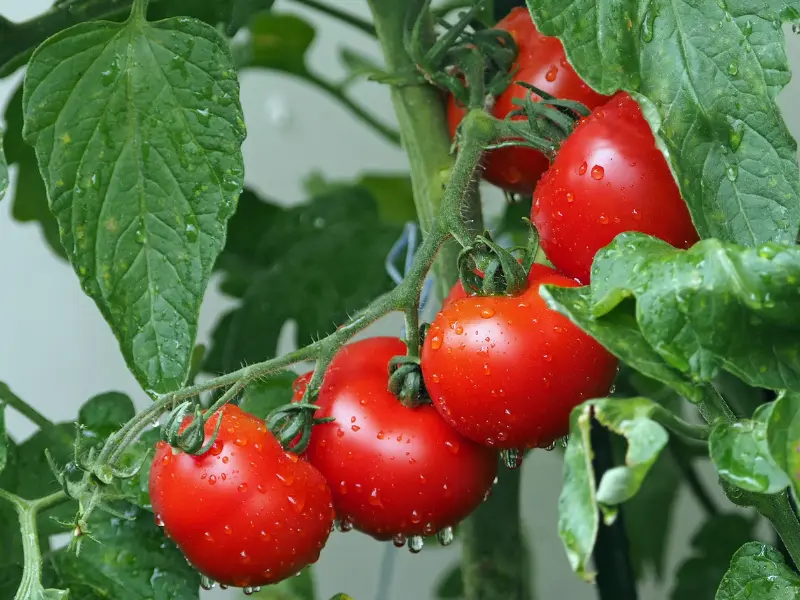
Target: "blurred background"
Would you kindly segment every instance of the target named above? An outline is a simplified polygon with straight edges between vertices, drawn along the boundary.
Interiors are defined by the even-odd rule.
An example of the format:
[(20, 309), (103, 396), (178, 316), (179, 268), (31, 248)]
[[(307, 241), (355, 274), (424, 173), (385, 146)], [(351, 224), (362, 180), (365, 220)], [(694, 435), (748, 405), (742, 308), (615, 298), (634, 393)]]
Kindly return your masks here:
[[(74, 419), (80, 405), (98, 392), (118, 390), (129, 394), (141, 409), (149, 401), (125, 366), (113, 335), (91, 300), (83, 294), (71, 266), (51, 253), (37, 224), (12, 220), (10, 197), (0, 207), (0, 380), (54, 421)], [(302, 181), (315, 171), (330, 179), (353, 179), (363, 172), (406, 173), (405, 153), (378, 136), (328, 95), (298, 79), (269, 71), (252, 69), (241, 74), (241, 96), (249, 135), (244, 146), (247, 187), (287, 206), (306, 199)], [(426, 548), (419, 556), (355, 533), (334, 532), (315, 570), (318, 597), (324, 599), (343, 591), (357, 600), (400, 600), (432, 598), (437, 578), (460, 559), (458, 542), (447, 548)], [(533, 555), (530, 573), (538, 599), (588, 600), (596, 597), (594, 588), (573, 577), (556, 531), (557, 500), (561, 485), (561, 452), (536, 451), (523, 464), (523, 519)], [(343, 44), (379, 59), (376, 41), (352, 28), (288, 0), (277, 0), (272, 10), (302, 17), (316, 28), (316, 37), (307, 56), (311, 67), (326, 78), (337, 79), (346, 73), (337, 56)], [(691, 538), (702, 521), (702, 513), (685, 486), (680, 489), (674, 509), (663, 582), (651, 574), (640, 588), (641, 600), (668, 599), (675, 569), (689, 555)], [(207, 343), (218, 317), (236, 304), (217, 290), (217, 281), (212, 279), (201, 313), (198, 343)], [(386, 123), (394, 123), (388, 88), (367, 82), (354, 85), (352, 95)], [(51, 0), (0, 0), (0, 14), (13, 21), (22, 21), (48, 9)], [(800, 114), (793, 109), (800, 101), (800, 80), (791, 82), (778, 99), (793, 135), (800, 133)], [(35, 427), (11, 409), (6, 420), (10, 432), (19, 442), (32, 433)], [(23, 76), (21, 72), (0, 81), (0, 113)], [(342, 9), (368, 18), (366, 0), (328, 0)], [(401, 322), (390, 318), (378, 323), (365, 334), (399, 335)], [(498, 213), (504, 198), (489, 187), (483, 191), (488, 214)], [(390, 587), (380, 594), (381, 572), (388, 552), (394, 553)], [(708, 470), (702, 474), (720, 507), (733, 511)], [(800, 40), (786, 28), (791, 65), (800, 65)], [(291, 322), (282, 331), (281, 345), (284, 352), (296, 346)], [(239, 591), (213, 591), (203, 598), (241, 598)], [(12, 187), (16, 172), (11, 167)]]

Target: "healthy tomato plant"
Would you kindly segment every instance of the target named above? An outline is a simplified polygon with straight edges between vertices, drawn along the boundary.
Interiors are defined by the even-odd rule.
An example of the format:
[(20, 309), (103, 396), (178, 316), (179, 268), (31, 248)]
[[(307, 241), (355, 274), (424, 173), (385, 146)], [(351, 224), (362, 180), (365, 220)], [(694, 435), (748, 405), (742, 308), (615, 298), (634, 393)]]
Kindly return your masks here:
[(278, 582), (297, 573), (306, 566), (317, 561), (332, 529), (334, 515), (330, 488), (320, 472), (294, 454), (284, 450), (262, 421), (232, 405), (225, 405), (218, 415), (204, 423), (207, 440), (213, 435), (218, 419), (222, 419), (216, 439), (205, 454), (193, 455), (175, 451), (164, 442), (158, 442), (149, 477), (150, 496), (156, 520), (179, 547), (193, 566), (213, 580), (228, 585), (251, 587)]
[[(483, 501), (496, 476), (498, 460), (497, 454), (462, 437), (450, 428), (431, 405), (406, 408), (387, 389), (389, 360), (406, 352), (405, 344), (397, 338), (377, 337), (351, 343), (339, 352), (327, 371), (317, 403), (320, 407), (315, 416), (321, 418), (333, 417), (335, 421), (315, 426), (306, 454), (308, 461), (322, 473), (331, 485), (337, 517), (346, 529), (352, 527), (383, 540), (394, 539), (399, 545), (412, 536), (431, 535), (456, 525)], [(302, 395), (304, 388), (302, 383), (295, 386), (296, 394)]]
[(542, 283), (574, 288), (577, 284), (543, 265), (533, 265), (527, 289), (521, 295), (489, 297), (474, 296), (456, 300), (441, 311), (430, 327), (422, 350), (422, 364), (426, 387), (439, 413), (457, 431), (470, 439), (490, 447), (516, 449), (547, 446), (568, 432), (570, 411), (585, 400), (606, 395), (616, 374), (616, 360), (595, 341), (572, 324), (562, 315), (548, 308), (537, 292)]
[[(532, 85), (556, 97), (580, 102), (589, 108), (593, 108), (606, 101), (607, 97), (593, 91), (576, 73), (568, 61), (561, 43), (557, 38), (543, 35), (537, 30), (527, 10), (523, 8), (514, 8), (507, 16), (496, 24), (496, 28), (509, 31), (518, 47), (518, 56), (513, 66), (515, 70), (513, 81)], [(483, 178), (507, 191), (522, 194), (530, 194), (549, 165), (549, 159), (538, 150), (522, 147), (494, 149), (486, 154), (483, 164)], [(525, 99), (528, 89), (514, 82), (494, 102), (492, 114), (501, 119), (519, 108), (513, 101)], [(451, 94), (448, 101), (447, 114), (451, 136), (455, 136), (456, 130), (464, 115), (464, 109)]]
[[(800, 598), (800, 425), (800, 172), (796, 143), (781, 114), (796, 100), (786, 87), (797, 48), (784, 45), (784, 33), (800, 24), (797, 0), (640, 1), (588, 0), (367, 0), (363, 4), (325, 0), (57, 0), (36, 16), (34, 2), (0, 2), (0, 79), (18, 87), (5, 99), (0, 128), (0, 245), (3, 251), (0, 369), (17, 391), (0, 381), (0, 600), (193, 600), (216, 579), (270, 599), (339, 600), (376, 597), (530, 600), (552, 585), (574, 600), (637, 600), (643, 580), (657, 597), (726, 600)], [(90, 386), (105, 386), (124, 361), (141, 390), (94, 394), (67, 423), (50, 420)], [(419, 552), (425, 534), (452, 542), (460, 543), (394, 574), (395, 542)], [(535, 265), (527, 275), (512, 255), (536, 245), (524, 216), (532, 215), (555, 270)], [(499, 220), (482, 210), (480, 176), (517, 195)], [(499, 453), (511, 467), (525, 447), (546, 445), (568, 431), (564, 452), (533, 453), (526, 469), (496, 471)], [(345, 74), (320, 63), (312, 42), (336, 35)], [(279, 197), (291, 169), (301, 168), (308, 198), (295, 203)], [(342, 531), (354, 526), (369, 535), (350, 534), (345, 553), (323, 548), (336, 517)], [(290, 78), (292, 99), (315, 90), (313, 112), (295, 118), (282, 88)], [(242, 71), (279, 71), (267, 98)], [(558, 530), (565, 553), (526, 535), (530, 528)], [(395, 113), (361, 93), (366, 79), (385, 88)], [(433, 592), (414, 568), (430, 568), (450, 560)], [(595, 586), (580, 588), (550, 579), (567, 567)], [(60, 267), (73, 269), (80, 286), (53, 290)], [(391, 162), (392, 176), (360, 170), (378, 154)], [(77, 309), (79, 287), (98, 306), (95, 322)], [(54, 253), (50, 262), (32, 247), (31, 222)], [(672, 522), (700, 523), (684, 549)], [(203, 298), (211, 282), (229, 299), (224, 308)], [(425, 321), (436, 298), (446, 299), (431, 327)], [(95, 329), (106, 320), (120, 353)], [(35, 345), (39, 339), (59, 359), (54, 367)], [(354, 124), (368, 126), (376, 136), (350, 135)], [(281, 11), (302, 3), (302, 17)]]
[(657, 147), (651, 130), (635, 100), (628, 93), (620, 93), (581, 122), (563, 145), (551, 167), (536, 187), (531, 217), (539, 233), (542, 247), (548, 259), (563, 273), (584, 283), (589, 282), (592, 261), (598, 250), (607, 245), (619, 234), (626, 231), (639, 231), (659, 238), (679, 248), (688, 248), (699, 239), (688, 210), (661, 151)]

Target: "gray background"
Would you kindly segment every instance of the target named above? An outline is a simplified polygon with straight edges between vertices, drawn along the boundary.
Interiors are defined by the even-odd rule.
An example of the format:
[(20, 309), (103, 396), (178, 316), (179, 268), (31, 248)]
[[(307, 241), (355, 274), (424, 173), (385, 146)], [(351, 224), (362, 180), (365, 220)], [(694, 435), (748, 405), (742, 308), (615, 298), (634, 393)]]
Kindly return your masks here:
[[(82, 293), (72, 269), (49, 251), (36, 224), (19, 224), (11, 219), (9, 200), (0, 204), (0, 335), (0, 379), (52, 420), (73, 420), (80, 405), (94, 393), (116, 389), (130, 394), (141, 408), (149, 402), (127, 369), (114, 338), (91, 300)], [(330, 178), (351, 178), (363, 171), (401, 171), (407, 168), (404, 153), (376, 136), (326, 95), (296, 79), (269, 72), (247, 72), (242, 75), (242, 98), (249, 135), (244, 147), (247, 186), (288, 204), (303, 200), (302, 179), (315, 169)], [(530, 573), (540, 600), (559, 598), (580, 600), (596, 598), (593, 588), (578, 581), (571, 573), (556, 532), (556, 505), (561, 483), (560, 453), (535, 452), (524, 464), (523, 519), (535, 555)], [(356, 532), (333, 534), (315, 570), (320, 600), (342, 590), (358, 600), (375, 599), (384, 546)], [(336, 57), (337, 48), (345, 44), (378, 57), (376, 43), (363, 34), (287, 0), (277, 0), (275, 10), (297, 14), (315, 25), (318, 34), (308, 57), (317, 71), (333, 78), (345, 74)], [(394, 586), (384, 600), (429, 599), (439, 572), (459, 559), (458, 543), (449, 548), (427, 549), (417, 556), (391, 548), (397, 555)], [(701, 520), (701, 513), (684, 488), (677, 503), (668, 554), (668, 573), (687, 556), (690, 536)], [(213, 280), (202, 307), (198, 342), (207, 342), (217, 318), (234, 304), (219, 293)], [(394, 122), (387, 88), (365, 82), (357, 87), (360, 100), (388, 121)], [(0, 0), (0, 14), (12, 20), (25, 20), (47, 9), (51, 0)], [(779, 98), (793, 134), (800, 134), (800, 116), (789, 107), (797, 106), (800, 82), (792, 82)], [(34, 431), (32, 425), (11, 410), (7, 424), (15, 438), (22, 439)], [(642, 600), (667, 599), (671, 579), (664, 585), (651, 580), (642, 587)], [(365, 0), (330, 0), (342, 8), (366, 16), (368, 12)], [(400, 325), (397, 319), (386, 319), (366, 333), (398, 334)], [(0, 81), (0, 102), (4, 106), (22, 74)], [(790, 58), (795, 67), (800, 56), (800, 44), (787, 27)], [(285, 350), (294, 347), (293, 327), (288, 323), (281, 344)], [(709, 472), (703, 474), (722, 506), (728, 507)], [(497, 210), (498, 194), (488, 189), (489, 209)], [(215, 591), (207, 598), (235, 597)]]

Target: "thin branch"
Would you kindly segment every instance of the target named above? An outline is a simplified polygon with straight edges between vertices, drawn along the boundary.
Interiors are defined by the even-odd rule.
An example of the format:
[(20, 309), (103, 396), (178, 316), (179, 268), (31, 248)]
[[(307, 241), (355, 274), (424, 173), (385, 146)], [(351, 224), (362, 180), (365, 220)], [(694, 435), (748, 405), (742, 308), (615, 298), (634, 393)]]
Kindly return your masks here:
[(11, 391), (9, 387), (4, 383), (0, 381), (0, 402), (3, 402), (15, 409), (41, 429), (45, 429), (53, 426), (52, 422), (34, 408)]
[(373, 25), (369, 22), (347, 12), (337, 8), (316, 0), (294, 0), (296, 3), (307, 6), (336, 19), (354, 27), (371, 36), (376, 37), (376, 31)]

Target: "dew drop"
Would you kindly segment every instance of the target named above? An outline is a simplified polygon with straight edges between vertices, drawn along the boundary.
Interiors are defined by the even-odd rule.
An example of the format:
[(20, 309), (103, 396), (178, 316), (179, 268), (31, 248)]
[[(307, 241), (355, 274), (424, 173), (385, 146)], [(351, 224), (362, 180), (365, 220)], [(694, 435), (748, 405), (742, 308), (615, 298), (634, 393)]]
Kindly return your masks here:
[[(385, 434), (382, 430), (377, 433), (376, 438), (380, 440), (383, 440), (385, 436)], [(434, 381), (437, 381), (437, 379), (434, 379)]]
[(596, 180), (602, 180), (604, 177), (604, 168), (599, 165), (594, 165), (591, 170), (591, 177)]
[(639, 221), (643, 218), (637, 209), (633, 209), (632, 214), (632, 216), (633, 220), (638, 221)]
[(556, 79), (558, 72), (558, 68), (556, 65), (552, 65), (545, 73), (545, 77), (548, 82), (552, 82)]
[(493, 308), (488, 307), (483, 309), (482, 309), (480, 314), (482, 318), (486, 319), (490, 318), (494, 316), (496, 312)]
[(727, 71), (731, 76), (735, 76), (738, 74), (739, 68), (738, 62), (734, 61), (732, 61), (728, 66)]
[(209, 453), (214, 456), (218, 455), (222, 452), (223, 448), (223, 443), (218, 440), (216, 440), (212, 445), (210, 449), (209, 448)]
[(459, 442), (457, 441), (446, 440), (444, 443), (445, 447), (453, 454), (458, 454), (459, 450)]
[(739, 170), (737, 165), (729, 165), (726, 171), (726, 176), (730, 182), (735, 182), (738, 178)]
[(454, 330), (457, 335), (459, 335), (463, 334), (464, 330), (462, 326), (461, 325), (457, 325)]
[(213, 537), (210, 532), (206, 531), (204, 534), (204, 537), (205, 541), (210, 542), (214, 542)]
[(565, 197), (566, 202), (568, 203), (572, 203), (574, 200), (574, 194), (570, 192), (566, 192)]
[(489, 364), (488, 363), (484, 363), (483, 368), (484, 375), (488, 376), (491, 375), (491, 369)]
[(360, 430), (360, 426), (355, 425), (351, 425), (351, 430), (354, 432), (356, 432)]
[(579, 168), (578, 173), (580, 175), (584, 175), (586, 172), (588, 168), (588, 166), (586, 162), (583, 162)]
[(740, 120), (736, 120), (731, 125), (728, 132), (729, 147), (734, 152), (738, 151), (738, 150), (741, 145), (744, 133), (744, 122)]
[(346, 517), (342, 519), (337, 519), (335, 522), (335, 526), (337, 530), (343, 533), (350, 532), (353, 528), (353, 523), (351, 517)]
[(344, 432), (340, 427), (337, 431), (337, 436), (341, 438), (342, 437), (344, 436)]
[(155, 515), (155, 522), (158, 527), (162, 527), (164, 526), (164, 522), (160, 514), (161, 513), (159, 513)]
[(504, 463), (507, 468), (512, 469), (518, 469), (522, 462), (523, 453), (516, 449), (504, 449), (501, 453), (502, 458)]
[(237, 487), (238, 491), (243, 493), (248, 491), (248, 487), (247, 483), (242, 483)]
[(412, 510), (410, 519), (412, 523), (417, 524), (421, 522), (421, 517), (418, 512), (417, 510)]
[(442, 343), (442, 339), (439, 335), (435, 335), (431, 337), (431, 346), (432, 350), (437, 350), (441, 347)]
[(341, 480), (338, 487), (339, 491), (342, 495), (346, 495), (347, 493), (347, 485), (345, 480)]
[(399, 533), (392, 536), (392, 541), (394, 546), (400, 548), (406, 545), (406, 537), (403, 533)]
[(276, 476), (278, 480), (286, 486), (291, 486), (294, 482), (294, 474), (290, 471), (284, 473), (276, 472)]
[(212, 474), (213, 475), (209, 476), (208, 481), (209, 485), (214, 485), (217, 481), (217, 480), (216, 476)]
[(375, 488), (371, 492), (369, 498), (369, 503), (373, 506), (379, 507), (383, 507), (380, 497), (379, 489)]
[(454, 541), (454, 537), (453, 528), (449, 526), (445, 527), (437, 533), (437, 538), (439, 542), (443, 546), (448, 546)]
[(646, 12), (642, 22), (641, 31), (641, 37), (644, 42), (648, 43), (652, 41), (654, 37), (654, 26), (657, 15), (657, 11), (651, 6)]
[(599, 223), (603, 225), (607, 225), (609, 222), (608, 216), (601, 214), (598, 219)]
[(203, 575), (202, 574), (200, 584), (203, 589), (207, 591), (211, 590), (216, 586), (216, 582), (207, 576)]
[(226, 524), (223, 528), (223, 532), (227, 535), (232, 535), (232, 530), (230, 526)]
[(410, 552), (414, 554), (421, 552), (424, 546), (424, 537), (417, 535), (412, 535), (408, 540), (408, 547)]
[(544, 448), (547, 451), (552, 451), (556, 449), (557, 443), (558, 442), (554, 441)]

